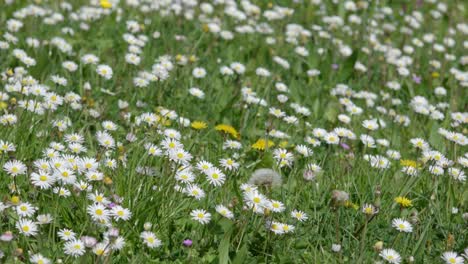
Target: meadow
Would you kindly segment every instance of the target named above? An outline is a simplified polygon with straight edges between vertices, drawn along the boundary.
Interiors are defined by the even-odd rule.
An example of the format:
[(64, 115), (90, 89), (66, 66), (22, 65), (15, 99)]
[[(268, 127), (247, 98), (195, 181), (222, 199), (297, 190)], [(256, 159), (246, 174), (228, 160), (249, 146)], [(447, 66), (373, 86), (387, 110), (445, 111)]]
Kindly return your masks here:
[(279, 0), (275, 1), (233, 0), (36, 0), (26, 1), (0, 0), (0, 263), (139, 263), (437, 263), (460, 264), (468, 261), (468, 190), (466, 182), (468, 131), (468, 27), (466, 2), (453, 0), (392, 1), (388, 0)]

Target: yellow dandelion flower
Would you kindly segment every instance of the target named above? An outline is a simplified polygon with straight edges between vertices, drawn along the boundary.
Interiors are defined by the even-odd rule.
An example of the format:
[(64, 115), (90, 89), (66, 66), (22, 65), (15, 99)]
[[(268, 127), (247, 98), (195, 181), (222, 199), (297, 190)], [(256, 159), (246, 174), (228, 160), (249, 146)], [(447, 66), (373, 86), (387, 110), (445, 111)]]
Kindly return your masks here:
[(111, 8), (112, 7), (112, 3), (111, 3), (107, 0), (101, 0), (100, 3), (101, 7), (105, 9)]
[(3, 110), (7, 108), (8, 106), (8, 104), (4, 102), (0, 102), (0, 110)]
[(231, 136), (235, 138), (239, 138), (239, 134), (235, 128), (229, 125), (224, 124), (220, 124), (215, 127), (215, 130), (230, 134)]
[(197, 61), (198, 59), (195, 55), (191, 55), (189, 58), (189, 61), (192, 62), (192, 63)]
[(110, 185), (114, 182), (113, 181), (110, 177), (106, 176), (103, 180), (103, 181), (106, 185)]
[(10, 202), (14, 205), (15, 205), (19, 204), (20, 200), (20, 197), (18, 196), (13, 196), (10, 198)]
[(403, 166), (407, 167), (407, 166), (409, 167), (418, 168), (419, 166), (417, 162), (418, 161), (410, 160), (400, 160), (400, 165)]
[(279, 144), (280, 147), (283, 148), (287, 148), (289, 144), (289, 142), (285, 140), (283, 142), (282, 140)]
[(258, 139), (252, 146), (252, 148), (259, 150), (264, 150), (268, 147), (269, 148), (274, 146), (275, 145), (273, 141), (269, 140), (268, 139), (268, 143), (265, 139)]
[(403, 207), (411, 207), (412, 205), (412, 201), (405, 197), (399, 196), (395, 198), (394, 201), (398, 204)]
[(359, 208), (360, 207), (356, 204), (348, 200), (346, 202), (345, 200), (344, 206), (348, 208), (353, 208), (354, 210), (358, 210)]
[(191, 127), (197, 130), (201, 130), (207, 128), (207, 124), (205, 122), (201, 121), (195, 121), (191, 123)]
[(432, 75), (433, 78), (437, 78), (441, 75), (437, 72), (433, 72)]

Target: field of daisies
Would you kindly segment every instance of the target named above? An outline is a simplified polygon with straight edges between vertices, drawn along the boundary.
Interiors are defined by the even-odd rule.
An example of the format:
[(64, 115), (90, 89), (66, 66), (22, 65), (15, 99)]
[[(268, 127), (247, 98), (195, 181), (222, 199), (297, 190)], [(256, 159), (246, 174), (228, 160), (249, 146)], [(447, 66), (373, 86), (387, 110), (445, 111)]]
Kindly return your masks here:
[(468, 161), (468, 3), (454, 0), (275, 0), (34, 0), (28, 1), (0, 0), (0, 263), (96, 263), (233, 263), (438, 263), (459, 264), (468, 262), (468, 189), (466, 184)]

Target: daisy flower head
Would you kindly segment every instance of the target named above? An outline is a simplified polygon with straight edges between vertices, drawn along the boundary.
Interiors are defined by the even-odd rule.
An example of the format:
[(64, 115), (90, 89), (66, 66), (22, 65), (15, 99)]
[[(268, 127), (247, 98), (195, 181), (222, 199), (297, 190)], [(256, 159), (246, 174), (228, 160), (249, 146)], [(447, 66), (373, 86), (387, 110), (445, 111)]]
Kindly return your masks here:
[(234, 215), (226, 206), (222, 205), (217, 205), (215, 209), (216, 211), (217, 212), (224, 217), (225, 217), (229, 219), (233, 219), (234, 217)]
[(62, 239), (64, 241), (68, 241), (75, 240), (76, 236), (76, 233), (69, 229), (65, 229), (67, 228), (63, 229), (62, 229), (57, 233), (61, 240)]
[(193, 96), (199, 99), (204, 99), (205, 97), (205, 93), (200, 89), (196, 87), (193, 87), (189, 89), (189, 93)]
[(33, 172), (30, 177), (31, 177), (31, 181), (33, 185), (40, 188), (41, 189), (50, 189), (55, 181), (55, 177), (52, 175), (51, 175), (44, 171), (40, 170), (37, 172)]
[(402, 260), (400, 254), (396, 251), (393, 249), (384, 249), (380, 252), (379, 256), (380, 256), (387, 262), (393, 264), (397, 264), (401, 263)]
[(273, 200), (272, 199), (269, 203), (269, 208), (271, 211), (279, 213), (284, 211), (286, 209), (283, 203), (279, 201)]
[(27, 202), (23, 202), (16, 206), (16, 210), (18, 215), (21, 217), (32, 217), (36, 211), (38, 209)]
[(132, 214), (130, 210), (119, 205), (112, 207), (111, 212), (111, 214), (117, 221), (120, 220), (126, 221), (130, 219), (132, 215)]
[(370, 216), (376, 214), (377, 212), (376, 208), (371, 204), (364, 204), (363, 209), (362, 207), (362, 212), (366, 215)]
[(96, 70), (97, 74), (108, 80), (112, 78), (113, 72), (113, 71), (111, 67), (107, 65), (101, 64), (102, 65), (98, 65)]
[(201, 209), (194, 209), (196, 210), (192, 210), (192, 211), (190, 214), (193, 220), (197, 221), (201, 224), (204, 225), (210, 222), (211, 218), (211, 214), (205, 210)]
[(203, 173), (207, 174), (210, 168), (211, 169), (213, 166), (213, 164), (207, 161), (203, 160), (202, 160), (198, 162), (196, 166), (199, 171)]
[(38, 227), (36, 223), (31, 221), (32, 220), (25, 219), (21, 219), (16, 222), (16, 228), (20, 231), (18, 232), (26, 236), (35, 236), (38, 232)]
[(26, 164), (25, 166), (23, 162), (16, 160), (10, 160), (5, 163), (3, 167), (4, 171), (11, 176), (15, 177), (19, 175), (22, 175), (26, 173), (27, 169)]
[(77, 257), (81, 256), (85, 254), (85, 247), (84, 243), (80, 240), (72, 239), (64, 244), (64, 253), (67, 255), (74, 256), (72, 257)]
[(234, 171), (238, 169), (240, 165), (240, 164), (231, 158), (220, 159), (220, 164), (224, 169), (228, 170), (232, 170)]
[(140, 234), (140, 238), (143, 239), (143, 243), (148, 247), (152, 249), (160, 247), (162, 245), (162, 241), (159, 239), (157, 237), (153, 232), (148, 231), (144, 231)]
[(285, 232), (282, 227), (282, 224), (278, 222), (273, 221), (269, 226), (270, 230), (274, 233), (278, 235), (281, 235), (285, 233)]
[(303, 222), (307, 220), (308, 219), (308, 215), (305, 212), (297, 210), (293, 210), (291, 213), (291, 217), (295, 218), (296, 219), (301, 222)]
[(12, 152), (16, 151), (16, 148), (14, 144), (7, 141), (0, 140), (0, 152), (4, 152), (4, 153), (8, 152)]
[(442, 256), (440, 257), (448, 264), (463, 264), (464, 262), (464, 261), (463, 257), (459, 256), (458, 255), (456, 252), (452, 252), (450, 251), (448, 252), (444, 252)]
[(97, 204), (92, 205), (88, 206), (87, 210), (89, 215), (90, 215), (93, 220), (98, 222), (105, 221), (107, 222), (108, 221), (111, 214), (107, 208), (102, 204), (97, 203)]
[(392, 224), (392, 226), (398, 230), (398, 231), (402, 232), (411, 233), (413, 230), (413, 228), (411, 224), (407, 221), (400, 218), (395, 218), (397, 219), (393, 219)]
[(36, 264), (51, 264), (52, 262), (51, 260), (38, 253), (30, 256), (30, 262)]
[(206, 75), (207, 74), (205, 69), (200, 67), (196, 67), (198, 68), (194, 68), (192, 72), (193, 77), (197, 78), (198, 79), (204, 78)]

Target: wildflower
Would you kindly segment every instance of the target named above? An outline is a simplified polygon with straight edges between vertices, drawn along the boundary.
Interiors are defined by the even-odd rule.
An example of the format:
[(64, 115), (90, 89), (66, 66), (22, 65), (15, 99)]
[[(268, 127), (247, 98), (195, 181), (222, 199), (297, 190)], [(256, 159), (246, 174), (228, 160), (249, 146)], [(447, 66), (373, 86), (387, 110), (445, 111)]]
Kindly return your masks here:
[(207, 124), (205, 122), (201, 121), (194, 121), (193, 123), (192, 121), (191, 127), (197, 130), (201, 130), (207, 128)]
[(195, 199), (200, 200), (206, 196), (205, 192), (201, 188), (196, 185), (190, 185), (185, 188), (185, 193), (186, 193), (190, 196), (194, 197)]
[(117, 220), (122, 220), (126, 221), (130, 219), (132, 214), (129, 209), (121, 207), (122, 206), (116, 206), (111, 209), (111, 215)]
[(375, 214), (377, 213), (376, 209), (373, 205), (369, 204), (365, 204), (362, 209), (362, 212), (366, 215), (370, 216)]
[(393, 219), (392, 224), (392, 226), (398, 230), (398, 231), (402, 232), (411, 233), (413, 229), (410, 223), (409, 222), (399, 218), (395, 218), (397, 219)]
[(386, 261), (389, 263), (395, 264), (399, 264), (401, 261), (401, 259), (400, 254), (393, 249), (383, 249), (380, 253), (379, 255)]
[(272, 147), (274, 146), (274, 142), (270, 140), (266, 141), (265, 139), (259, 139), (252, 145), (252, 149), (253, 148), (257, 150), (266, 150), (264, 149)]
[(64, 244), (64, 250), (65, 254), (76, 257), (80, 256), (85, 254), (85, 246), (83, 242), (79, 240), (74, 239), (70, 241), (69, 241)]
[(27, 219), (20, 219), (16, 224), (16, 226), (20, 233), (26, 236), (35, 236), (38, 232), (37, 224)]
[(411, 207), (412, 205), (412, 201), (406, 198), (406, 197), (399, 196), (395, 198), (394, 201), (402, 207)]
[(22, 175), (26, 173), (27, 167), (22, 162), (17, 160), (12, 160), (14, 161), (9, 161), (4, 164), (3, 169), (10, 175), (14, 177), (20, 175)]
[(341, 250), (341, 245), (339, 244), (332, 244), (332, 248), (331, 248), (333, 252), (340, 252)]
[(16, 148), (14, 144), (7, 141), (0, 140), (0, 152), (4, 152), (4, 153), (9, 152), (13, 152), (17, 149)]
[(107, 221), (109, 220), (110, 212), (105, 207), (103, 204), (96, 204), (88, 206), (87, 210), (90, 215), (94, 221)]
[(402, 160), (400, 160), (400, 165), (406, 167), (418, 168), (419, 166), (417, 162), (418, 161), (404, 159)]
[(112, 7), (112, 3), (107, 0), (101, 0), (100, 3), (101, 7), (105, 9), (108, 9)]
[(140, 234), (140, 239), (141, 237), (143, 239), (143, 243), (150, 248), (156, 248), (161, 246), (162, 244), (161, 240), (158, 239), (155, 234), (149, 231), (144, 231)]
[(46, 258), (42, 255), (38, 253), (30, 256), (30, 262), (36, 264), (50, 264), (53, 262), (50, 259)]
[(222, 216), (227, 218), (229, 219), (233, 219), (234, 217), (233, 213), (226, 207), (222, 205), (217, 205), (215, 209), (216, 209), (216, 213), (217, 212), (222, 215)]
[(104, 65), (102, 64), (97, 66), (97, 71), (96, 69), (97, 74), (98, 74), (108, 80), (112, 78), (113, 72), (112, 68), (107, 65)]
[(229, 170), (237, 170), (239, 168), (240, 164), (233, 160), (234, 159), (228, 158), (226, 159), (222, 159), (220, 160), (220, 164), (224, 169)]
[(215, 127), (215, 130), (223, 132), (231, 135), (231, 136), (235, 138), (239, 138), (239, 134), (235, 128), (229, 125), (224, 124), (220, 124)]
[(209, 223), (211, 219), (211, 214), (202, 209), (195, 209), (197, 210), (193, 210), (190, 215), (191, 215), (193, 220), (197, 221), (203, 225)]
[(185, 239), (182, 244), (186, 247), (188, 247), (192, 246), (193, 242), (193, 241), (189, 239)]
[(303, 222), (307, 220), (308, 219), (308, 215), (305, 213), (301, 211), (297, 210), (293, 210), (291, 213), (291, 216), (301, 222)]
[(442, 256), (442, 259), (448, 264), (462, 264), (464, 263), (464, 259), (461, 257), (455, 252), (444, 252)]
[(270, 209), (274, 212), (283, 212), (285, 209), (284, 204), (278, 201), (272, 200), (270, 202)]
[(76, 235), (72, 230), (68, 229), (62, 229), (58, 232), (58, 236), (64, 241), (70, 241), (75, 239), (76, 237)]
[(38, 209), (30, 204), (30, 203), (24, 202), (16, 206), (16, 210), (18, 215), (21, 217), (31, 217), (36, 211)]

